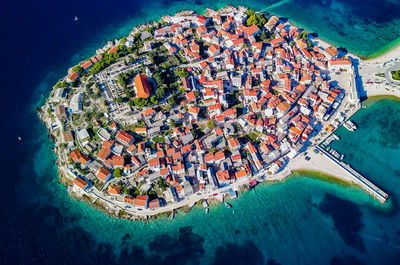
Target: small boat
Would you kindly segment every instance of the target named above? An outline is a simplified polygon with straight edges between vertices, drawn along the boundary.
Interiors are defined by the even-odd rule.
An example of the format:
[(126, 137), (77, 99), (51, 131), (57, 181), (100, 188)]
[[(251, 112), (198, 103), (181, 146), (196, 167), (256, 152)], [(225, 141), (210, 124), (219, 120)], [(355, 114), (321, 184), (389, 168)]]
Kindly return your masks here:
[(340, 157), (340, 160), (343, 160), (344, 159), (344, 155), (343, 153)]
[(207, 215), (209, 212), (209, 208), (206, 208), (205, 211)]
[(74, 21), (78, 21), (79, 20), (77, 16), (75, 16), (74, 19)]
[(17, 139), (20, 141), (22, 140), (22, 139), (19, 135)]
[(203, 200), (202, 204), (204, 208), (207, 208), (208, 206), (207, 200)]
[(354, 131), (358, 128), (356, 126), (352, 121), (348, 120), (344, 123), (344, 127), (350, 131)]
[(232, 205), (226, 202), (225, 201), (225, 206), (228, 208), (232, 208)]

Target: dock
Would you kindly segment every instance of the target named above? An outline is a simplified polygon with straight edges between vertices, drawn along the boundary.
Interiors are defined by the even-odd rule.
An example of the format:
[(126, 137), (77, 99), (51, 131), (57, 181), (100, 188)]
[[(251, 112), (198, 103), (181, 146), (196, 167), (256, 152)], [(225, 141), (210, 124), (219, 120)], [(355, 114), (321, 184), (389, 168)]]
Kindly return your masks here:
[(352, 176), (352, 181), (357, 184), (363, 189), (373, 196), (375, 198), (382, 204), (386, 202), (389, 195), (370, 181), (355, 170), (349, 165), (345, 163), (338, 160), (330, 154), (318, 146), (316, 146), (316, 149), (322, 154), (327, 157), (347, 172)]

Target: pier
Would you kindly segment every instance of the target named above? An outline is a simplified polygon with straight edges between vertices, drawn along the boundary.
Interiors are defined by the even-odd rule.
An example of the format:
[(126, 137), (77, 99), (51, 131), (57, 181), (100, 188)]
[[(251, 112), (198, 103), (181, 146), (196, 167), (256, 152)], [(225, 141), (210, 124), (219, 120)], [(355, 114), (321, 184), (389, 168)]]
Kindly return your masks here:
[(322, 154), (331, 160), (352, 176), (352, 181), (357, 184), (362, 188), (369, 193), (381, 203), (385, 203), (389, 195), (379, 188), (374, 184), (351, 167), (351, 166), (345, 163), (338, 160), (330, 154), (318, 146), (316, 146), (316, 149)]

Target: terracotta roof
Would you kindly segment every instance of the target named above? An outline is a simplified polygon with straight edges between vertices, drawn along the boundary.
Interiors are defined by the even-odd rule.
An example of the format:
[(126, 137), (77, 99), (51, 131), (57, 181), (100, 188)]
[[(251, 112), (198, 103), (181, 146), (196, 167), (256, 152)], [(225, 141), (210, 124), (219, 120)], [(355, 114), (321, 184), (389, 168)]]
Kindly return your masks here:
[(103, 167), (101, 167), (98, 172), (97, 175), (97, 176), (100, 180), (105, 181), (106, 177), (111, 173), (108, 170)]
[(141, 206), (145, 207), (147, 203), (148, 199), (148, 196), (146, 195), (138, 195), (135, 199), (135, 206)]
[(148, 98), (150, 95), (150, 85), (148, 82), (147, 77), (146, 75), (142, 75), (138, 74), (134, 79), (135, 84), (136, 88), (137, 95), (136, 96), (140, 98)]
[(120, 192), (121, 188), (118, 186), (114, 185), (110, 185), (108, 188), (108, 193), (110, 194), (114, 194), (118, 195)]
[(74, 179), (73, 183), (82, 189), (84, 189), (86, 187), (87, 183), (87, 182), (82, 179), (78, 177)]
[(102, 160), (108, 159), (107, 158), (111, 152), (111, 150), (110, 149), (106, 147), (102, 147), (99, 152), (98, 152), (96, 156)]

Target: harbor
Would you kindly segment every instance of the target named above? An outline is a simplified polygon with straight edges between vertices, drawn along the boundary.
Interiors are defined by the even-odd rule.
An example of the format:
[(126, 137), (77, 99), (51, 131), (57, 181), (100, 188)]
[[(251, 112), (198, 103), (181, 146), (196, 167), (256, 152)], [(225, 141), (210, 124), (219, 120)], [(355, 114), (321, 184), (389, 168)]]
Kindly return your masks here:
[(355, 170), (348, 164), (342, 161), (340, 161), (334, 156), (325, 150), (318, 146), (316, 146), (316, 150), (317, 150), (323, 155), (332, 161), (351, 176), (352, 182), (356, 183), (357, 184), (363, 189), (369, 193), (381, 203), (385, 203), (389, 195), (370, 181)]

